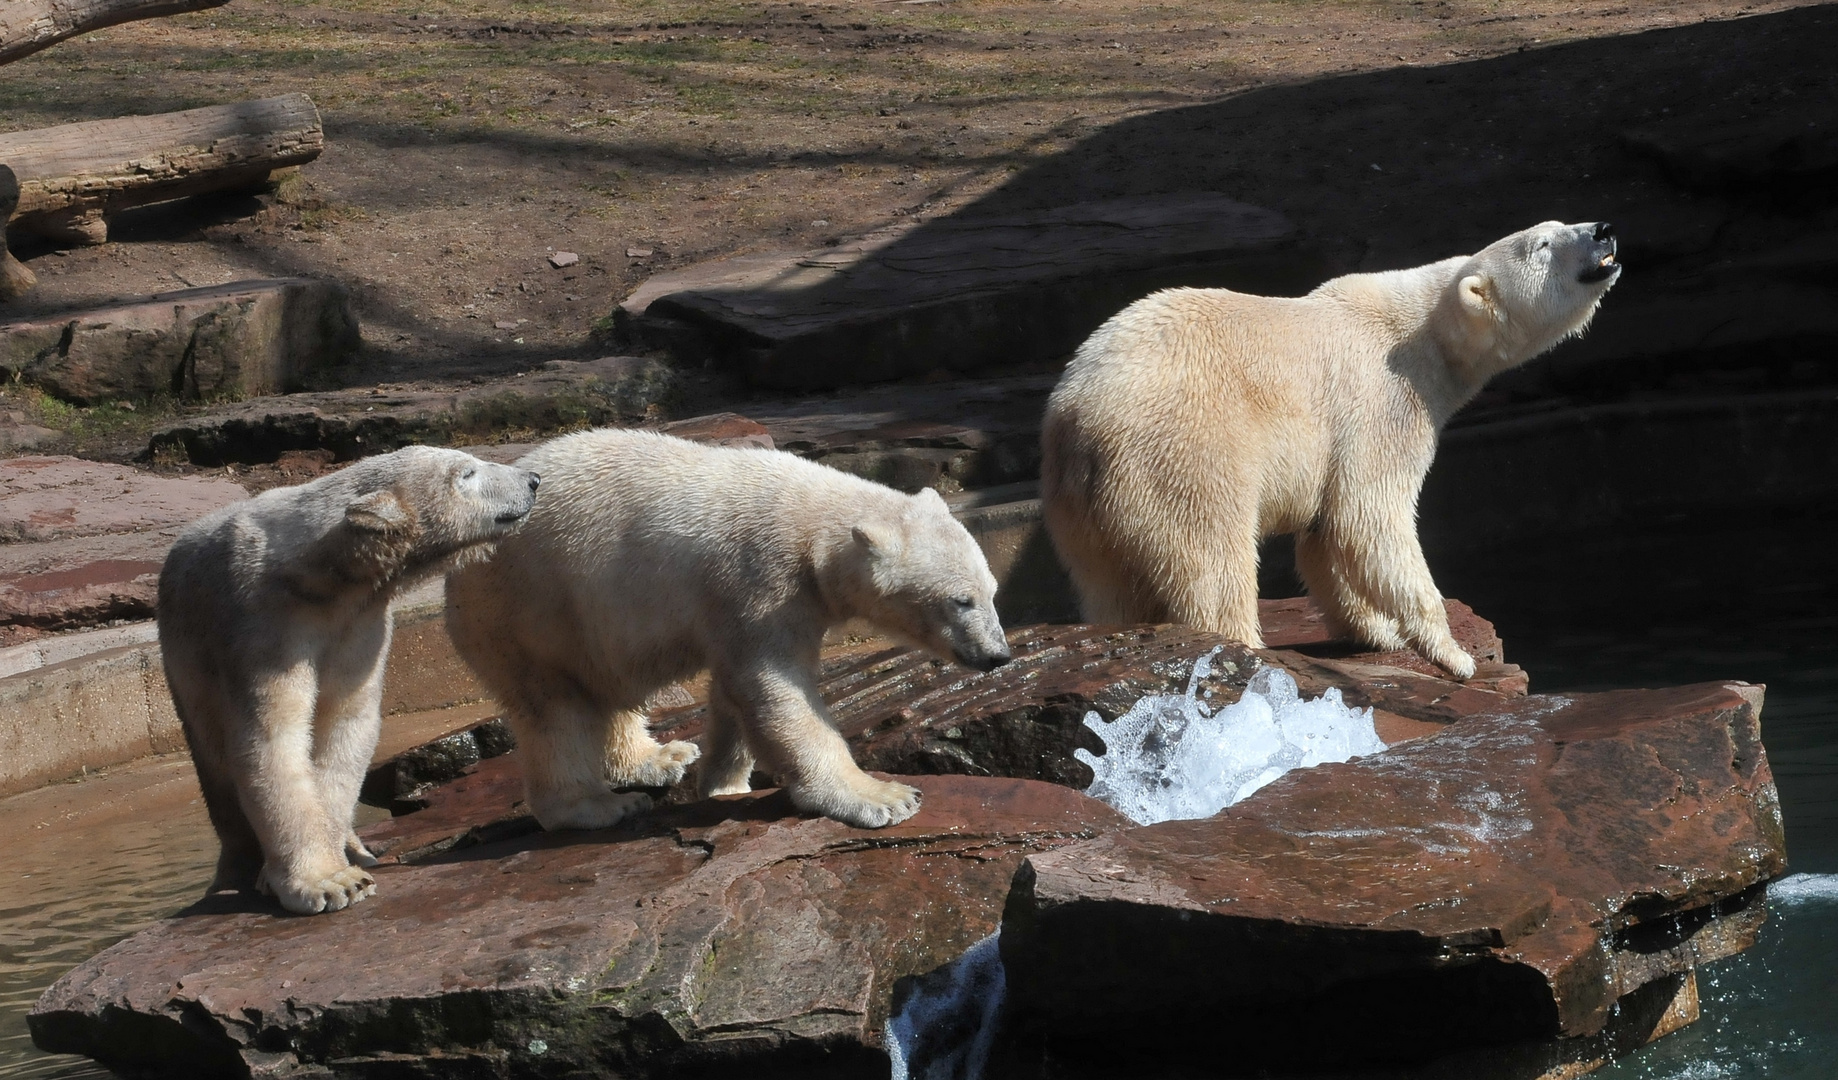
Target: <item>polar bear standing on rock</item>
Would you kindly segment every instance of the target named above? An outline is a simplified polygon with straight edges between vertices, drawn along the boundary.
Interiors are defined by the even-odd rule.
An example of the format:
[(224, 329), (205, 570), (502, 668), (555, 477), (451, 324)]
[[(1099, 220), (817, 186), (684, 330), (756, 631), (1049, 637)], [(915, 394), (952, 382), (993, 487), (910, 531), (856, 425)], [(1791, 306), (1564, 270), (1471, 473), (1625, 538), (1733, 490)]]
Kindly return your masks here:
[(673, 785), (700, 753), (691, 742), (657, 743), (646, 730), (643, 704), (655, 690), (707, 669), (712, 673), (706, 749), (697, 787), (702, 796), (746, 792), (755, 758), (786, 788), (795, 806), (860, 827), (890, 826), (918, 811), (918, 791), (861, 772), (815, 689), (825, 629), (858, 616), (927, 650), (987, 671), (1011, 656), (992, 601), (997, 586), (979, 549), (933, 490), (911, 496), (775, 450), (709, 447), (649, 432), (598, 430), (555, 439), (518, 462), (544, 476), (544, 499), (523, 531), (503, 544), (492, 561), (465, 567), (448, 580), (448, 625), (455, 644), (507, 711), (517, 737), (529, 806), (544, 828), (604, 828), (650, 806), (649, 797), (617, 787)]
[(525, 520), (532, 507), (539, 477), (523, 469), (488, 463), (456, 450), (412, 447), (362, 461), (302, 486), (275, 489), (216, 511), (187, 527), (168, 554), (159, 582), (157, 620), (166, 677), (222, 849), (212, 890), (257, 887), (297, 914), (339, 910), (373, 893), (375, 884), (364, 868), (376, 862), (351, 829), (357, 796), (379, 735), (382, 680), (392, 627), (388, 601), (399, 589), (482, 555)]
[(1086, 620), (1109, 623), (1175, 621), (1261, 646), (1257, 604), (1257, 542), (1265, 535), (1295, 533), (1297, 568), (1335, 631), (1381, 649), (1412, 647), (1462, 680), (1473, 676), (1475, 661), (1456, 644), (1416, 536), (1416, 503), (1443, 424), (1491, 378), (1582, 332), (1620, 271), (1611, 225), (1546, 222), (1497, 241), (1478, 253), (1407, 270), (1337, 277), (1302, 298), (1267, 298), (1214, 289), (1173, 289), (1150, 295), (1111, 318), (1081, 346), (1050, 399), (1043, 429), (1042, 495), (1046, 525), (1078, 591)]

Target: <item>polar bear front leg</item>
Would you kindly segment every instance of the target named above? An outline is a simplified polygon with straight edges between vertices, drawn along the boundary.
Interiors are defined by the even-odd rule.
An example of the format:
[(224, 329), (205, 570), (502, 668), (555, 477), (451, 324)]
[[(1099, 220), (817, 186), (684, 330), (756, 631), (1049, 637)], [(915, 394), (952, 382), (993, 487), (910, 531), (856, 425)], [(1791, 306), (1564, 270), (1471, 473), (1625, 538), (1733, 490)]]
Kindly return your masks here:
[(1337, 551), (1327, 537), (1318, 531), (1304, 530), (1294, 535), (1296, 565), (1310, 596), (1321, 609), (1329, 632), (1334, 638), (1352, 640), (1383, 650), (1407, 648), (1407, 644), (1394, 618), (1373, 606), (1341, 569), (1351, 561), (1344, 552)]
[(376, 748), (381, 726), (381, 698), (390, 631), (387, 614), (353, 631), (325, 656), (320, 665), (314, 753), (314, 765), (326, 813), (344, 826), (340, 840), (349, 863), (363, 868), (379, 864), (351, 827), (359, 793)]
[(857, 766), (846, 743), (832, 725), (811, 676), (783, 663), (768, 661), (763, 667), (718, 671), (714, 681), (739, 705), (748, 725), (749, 742), (786, 790), (795, 806), (859, 828), (881, 828), (907, 819), (919, 810), (922, 794), (910, 786), (869, 776)]
[[(1447, 613), (1424, 558), (1411, 513), (1393, 513), (1380, 518), (1355, 542), (1346, 543), (1334, 569), (1378, 610), (1394, 621), (1403, 642), (1462, 681), (1473, 677), (1476, 662), (1454, 641), (1448, 626)], [(1385, 648), (1383, 641), (1371, 642)]]
[(259, 681), (252, 696), (254, 721), (236, 749), (238, 795), (261, 844), (265, 861), (256, 881), (257, 889), (271, 894), (289, 911), (305, 914), (339, 910), (374, 894), (374, 881), (363, 868), (350, 865), (344, 842), (351, 826), (348, 812), (341, 819), (328, 810), (313, 759), (314, 723), (317, 683), (312, 665), (304, 663)]

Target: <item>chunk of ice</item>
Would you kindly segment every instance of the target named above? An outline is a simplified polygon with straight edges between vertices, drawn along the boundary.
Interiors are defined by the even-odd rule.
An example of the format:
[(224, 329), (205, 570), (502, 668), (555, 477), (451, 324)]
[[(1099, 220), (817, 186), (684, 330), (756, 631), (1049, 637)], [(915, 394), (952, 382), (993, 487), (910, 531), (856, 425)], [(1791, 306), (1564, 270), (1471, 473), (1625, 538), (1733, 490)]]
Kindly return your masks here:
[(1264, 667), (1254, 675), (1240, 700), (1214, 712), (1196, 694), (1197, 684), (1209, 674), (1216, 649), (1197, 660), (1185, 695), (1148, 695), (1109, 725), (1093, 711), (1083, 721), (1105, 741), (1106, 753), (1100, 757), (1080, 749), (1074, 755), (1093, 769), (1095, 780), (1086, 791), (1140, 824), (1209, 816), (1245, 798), (1293, 768), (1344, 761), (1385, 749), (1376, 733), (1371, 710), (1347, 708), (1338, 689), (1331, 688), (1313, 700), (1302, 699), (1294, 679), (1281, 668)]

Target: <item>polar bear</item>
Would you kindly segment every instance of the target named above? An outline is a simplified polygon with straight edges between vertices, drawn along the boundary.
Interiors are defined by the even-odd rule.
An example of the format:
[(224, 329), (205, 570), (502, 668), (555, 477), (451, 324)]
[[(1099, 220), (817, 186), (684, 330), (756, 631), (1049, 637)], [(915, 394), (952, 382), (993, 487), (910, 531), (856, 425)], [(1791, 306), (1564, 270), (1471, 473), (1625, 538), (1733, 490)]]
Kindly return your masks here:
[(545, 498), (523, 530), (502, 544), (492, 560), (460, 569), (448, 579), (448, 625), (456, 646), (505, 708), (517, 737), (531, 812), (547, 829), (607, 827), (651, 805), (648, 796), (615, 788), (675, 784), (700, 752), (690, 742), (657, 743), (646, 730), (643, 704), (654, 691), (707, 669), (711, 676), (706, 752), (697, 785), (701, 796), (746, 792), (755, 758), (784, 786), (797, 807), (861, 827), (889, 826), (916, 813), (921, 796), (911, 786), (872, 778), (858, 768), (818, 694), (819, 649), (826, 630), (856, 616), (937, 654), (986, 671), (1011, 657), (992, 599), (997, 587), (980, 550), (933, 490), (910, 496), (776, 450), (706, 446), (651, 432), (596, 430), (552, 440), (518, 462), (544, 476)]
[(278, 488), (221, 509), (189, 525), (170, 549), (159, 582), (157, 621), (166, 678), (222, 848), (212, 890), (255, 886), (297, 914), (338, 910), (373, 893), (375, 884), (364, 869), (376, 863), (351, 829), (358, 792), (379, 735), (381, 684), (392, 628), (388, 601), (403, 587), (486, 553), (527, 518), (539, 480), (528, 470), (485, 462), (456, 450), (412, 447), (362, 461), (299, 487)]
[(1294, 533), (1298, 568), (1333, 630), (1380, 649), (1412, 647), (1463, 680), (1472, 676), (1475, 662), (1455, 642), (1415, 533), (1416, 504), (1442, 425), (1490, 379), (1583, 331), (1620, 272), (1611, 225), (1546, 222), (1501, 239), (1478, 253), (1407, 270), (1336, 277), (1302, 298), (1268, 298), (1215, 289), (1173, 289), (1146, 296), (1106, 322), (1080, 347), (1050, 398), (1043, 427), (1042, 508), (1052, 541), (1074, 580), (1086, 620), (1107, 623), (1177, 621), (1259, 646), (1256, 543), (1265, 535)]

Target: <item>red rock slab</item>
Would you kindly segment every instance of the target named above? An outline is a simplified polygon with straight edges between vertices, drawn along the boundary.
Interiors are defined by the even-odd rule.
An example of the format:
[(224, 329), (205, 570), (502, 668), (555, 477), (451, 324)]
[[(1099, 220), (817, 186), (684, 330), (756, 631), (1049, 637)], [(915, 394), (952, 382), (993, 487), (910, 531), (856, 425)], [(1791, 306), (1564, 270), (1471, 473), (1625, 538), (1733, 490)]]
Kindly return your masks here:
[[(1054, 1054), (1080, 1053), (1101, 1036), (1107, 1053), (1129, 1053), (1152, 1018), (1159, 1059), (1201, 1058), (1228, 1044), (1239, 1062), (1339, 1067), (1348, 1055), (1403, 1062), (1469, 1046), (1596, 1034), (1630, 991), (1747, 947), (1765, 914), (1760, 885), (1786, 868), (1779, 800), (1759, 737), (1760, 686), (1707, 684), (1673, 689), (1502, 699), (1494, 709), (1377, 755), (1292, 773), (1214, 818), (1134, 828), (1028, 859), (1009, 898), (1001, 940), (1014, 1010)], [(1335, 1039), (1311, 1037), (1332, 1016)]]
[(739, 1076), (810, 1069), (886, 1074), (879, 1036), (895, 979), (939, 967), (995, 928), (1008, 882), (1024, 856), (1120, 827), (1124, 819), (1074, 791), (1029, 781), (927, 777), (924, 810), (899, 826), (871, 832), (794, 814), (781, 792), (763, 792), (661, 811), (637, 830), (540, 834), (459, 851), (430, 862), (378, 868), (378, 895), (340, 913), (289, 918), (258, 898), (213, 897), (109, 949), (61, 979), (41, 997), (29, 1021), (42, 1048), (90, 1055), (116, 1068), (180, 1077), (222, 1071), (272, 1077), (344, 1075), (579, 1075), (648, 1077), (724, 1067)]
[(247, 491), (232, 482), (208, 478), (159, 476), (129, 467), (56, 456), (26, 456), (0, 460), (0, 543), (33, 542), (147, 530), (186, 523), (220, 507), (248, 497)]

